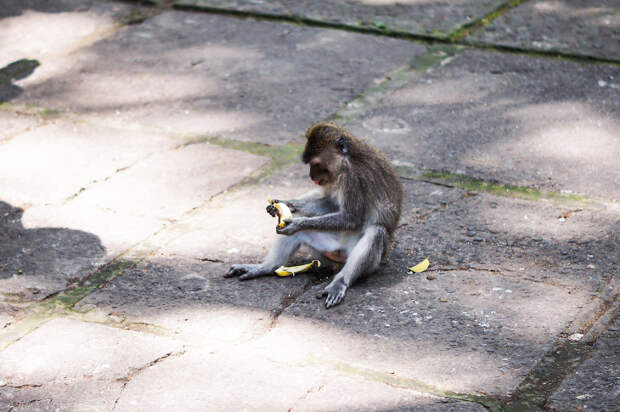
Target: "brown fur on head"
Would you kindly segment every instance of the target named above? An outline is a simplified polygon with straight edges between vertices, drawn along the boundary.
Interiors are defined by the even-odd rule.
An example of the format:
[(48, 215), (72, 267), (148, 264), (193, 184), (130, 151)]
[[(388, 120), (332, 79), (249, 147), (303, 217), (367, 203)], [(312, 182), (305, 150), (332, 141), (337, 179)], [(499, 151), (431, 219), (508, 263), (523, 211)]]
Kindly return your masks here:
[(390, 163), (383, 154), (339, 126), (328, 123), (317, 123), (306, 132), (307, 142), (302, 157), (303, 162), (310, 165), (310, 178), (318, 184), (335, 184), (343, 198), (342, 207), (353, 216), (357, 216), (365, 221), (373, 215), (374, 223), (384, 226), (390, 234), (396, 229), (400, 215), (403, 195), (401, 183)]

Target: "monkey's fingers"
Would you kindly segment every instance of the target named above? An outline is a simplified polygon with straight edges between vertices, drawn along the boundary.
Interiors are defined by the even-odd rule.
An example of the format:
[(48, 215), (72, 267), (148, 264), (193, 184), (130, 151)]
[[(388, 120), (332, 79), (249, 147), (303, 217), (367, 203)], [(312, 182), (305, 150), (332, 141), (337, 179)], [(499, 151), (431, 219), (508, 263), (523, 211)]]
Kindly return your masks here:
[(277, 208), (272, 204), (268, 204), (266, 208), (267, 213), (269, 213), (272, 217), (276, 217), (278, 213)]
[(326, 289), (327, 295), (328, 295), (324, 306), (328, 309), (341, 303), (344, 298), (347, 288), (344, 284), (338, 283), (332, 285), (330, 284)]
[(247, 271), (244, 268), (233, 265), (224, 275), (225, 278), (228, 278), (237, 276), (241, 275)]

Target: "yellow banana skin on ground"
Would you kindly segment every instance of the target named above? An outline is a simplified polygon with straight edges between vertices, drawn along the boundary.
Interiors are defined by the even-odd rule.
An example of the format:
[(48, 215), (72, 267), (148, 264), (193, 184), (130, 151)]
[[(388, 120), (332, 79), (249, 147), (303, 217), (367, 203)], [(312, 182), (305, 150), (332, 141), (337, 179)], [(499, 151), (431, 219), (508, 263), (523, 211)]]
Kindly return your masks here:
[(282, 266), (275, 270), (275, 273), (279, 276), (283, 277), (288, 276), (294, 276), (295, 274), (307, 271), (314, 267), (318, 267), (322, 266), (319, 260), (314, 260), (309, 263), (303, 265), (293, 266), (288, 267)]
[(419, 273), (424, 271), (428, 268), (430, 263), (428, 258), (427, 258), (423, 260), (423, 261), (412, 267), (408, 268), (409, 271), (411, 271), (415, 273)]

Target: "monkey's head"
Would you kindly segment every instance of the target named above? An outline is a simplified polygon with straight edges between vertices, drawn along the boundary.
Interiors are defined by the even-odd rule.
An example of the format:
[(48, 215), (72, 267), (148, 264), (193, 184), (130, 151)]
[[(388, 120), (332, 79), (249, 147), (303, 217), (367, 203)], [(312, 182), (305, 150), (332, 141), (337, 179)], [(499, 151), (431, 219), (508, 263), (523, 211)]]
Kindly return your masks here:
[(343, 129), (335, 125), (327, 123), (317, 123), (306, 132), (307, 142), (302, 157), (303, 162), (310, 165), (310, 169), (309, 176), (315, 183), (322, 186), (332, 184), (336, 182), (341, 171), (343, 162), (349, 155), (353, 137)]

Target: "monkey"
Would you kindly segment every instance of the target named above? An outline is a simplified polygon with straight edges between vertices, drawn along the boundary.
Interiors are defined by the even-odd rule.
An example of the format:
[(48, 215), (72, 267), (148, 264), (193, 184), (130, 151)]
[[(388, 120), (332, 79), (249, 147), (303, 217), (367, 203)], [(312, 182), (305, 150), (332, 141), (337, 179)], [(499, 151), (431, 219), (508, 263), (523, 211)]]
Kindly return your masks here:
[[(287, 263), (300, 246), (305, 245), (319, 255), (336, 264), (340, 269), (317, 297), (322, 299), (326, 294), (325, 307), (329, 308), (341, 303), (348, 289), (363, 275), (373, 274), (385, 259), (392, 246), (393, 236), (400, 218), (403, 198), (403, 189), (399, 178), (387, 158), (380, 152), (344, 129), (334, 124), (321, 122), (310, 127), (306, 134), (306, 143), (302, 156), (303, 163), (309, 165), (309, 177), (320, 189), (298, 199), (279, 201), (287, 204), (295, 217), (283, 227), (275, 227), (279, 237), (261, 264), (233, 264), (224, 277), (238, 276), (242, 280), (273, 274), (276, 268)], [(267, 205), (267, 212), (274, 217), (276, 212), (274, 205)]]

